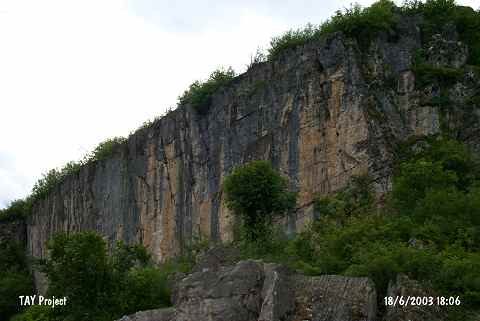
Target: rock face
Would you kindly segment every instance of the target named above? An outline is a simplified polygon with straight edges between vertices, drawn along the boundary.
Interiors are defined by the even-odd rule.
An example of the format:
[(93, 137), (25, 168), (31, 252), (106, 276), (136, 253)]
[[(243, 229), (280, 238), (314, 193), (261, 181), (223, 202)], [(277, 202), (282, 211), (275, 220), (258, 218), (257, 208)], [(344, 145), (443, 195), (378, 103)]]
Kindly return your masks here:
[[(433, 45), (422, 44), (418, 17), (405, 17), (399, 22), (396, 36), (381, 34), (366, 51), (361, 51), (356, 41), (337, 33), (284, 52), (274, 61), (257, 64), (213, 95), (208, 113), (200, 114), (188, 105), (183, 105), (148, 127), (138, 131), (108, 159), (83, 167), (79, 173), (68, 177), (43, 201), (36, 203), (28, 228), (28, 252), (35, 257), (45, 257), (46, 241), (59, 231), (97, 230), (112, 244), (117, 240), (143, 243), (159, 262), (176, 255), (195, 237), (200, 236), (216, 240), (229, 240), (232, 234), (232, 216), (225, 207), (222, 186), (223, 179), (236, 166), (254, 159), (268, 159), (283, 175), (288, 176), (291, 190), (298, 191), (298, 209), (283, 223), (289, 233), (300, 229), (315, 215), (312, 204), (315, 193), (326, 194), (342, 188), (353, 174), (368, 173), (376, 180), (376, 189), (380, 194), (389, 188), (391, 165), (397, 144), (413, 136), (437, 134), (445, 128), (480, 151), (479, 132), (479, 110), (476, 105), (467, 112), (461, 108), (479, 89), (479, 74), (474, 69), (464, 66), (469, 51), (455, 40), (455, 34), (434, 39)], [(447, 90), (455, 110), (441, 112), (431, 99), (440, 93), (434, 85), (419, 89), (412, 68), (416, 51), (425, 46), (429, 48), (427, 59), (437, 66), (462, 67), (465, 75)]]
[(173, 308), (169, 308), (165, 309), (161, 309), (144, 311), (138, 312), (133, 315), (123, 317), (116, 321), (174, 321), (175, 311)]
[[(216, 271), (196, 272), (186, 277), (178, 283), (178, 293), (173, 314), (171, 309), (165, 309), (142, 312), (129, 317), (124, 317), (118, 321), (197, 321), (201, 320), (216, 321), (370, 321), (376, 320), (376, 293), (372, 282), (366, 278), (361, 278), (334, 276), (308, 277), (296, 275), (284, 267), (274, 264), (266, 264), (259, 261), (250, 261), (241, 261), (234, 266), (222, 267)], [(152, 317), (143, 318), (139, 316), (149, 316), (148, 312)]]

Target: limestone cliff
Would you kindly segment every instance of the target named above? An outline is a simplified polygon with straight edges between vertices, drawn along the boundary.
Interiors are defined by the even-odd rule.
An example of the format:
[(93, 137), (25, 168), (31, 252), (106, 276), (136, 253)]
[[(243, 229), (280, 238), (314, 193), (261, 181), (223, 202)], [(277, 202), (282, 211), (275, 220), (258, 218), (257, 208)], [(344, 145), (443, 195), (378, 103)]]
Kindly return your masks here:
[[(214, 94), (208, 112), (200, 114), (188, 105), (182, 105), (149, 127), (138, 131), (108, 159), (84, 166), (78, 174), (67, 177), (45, 200), (36, 203), (27, 228), (29, 254), (39, 258), (46, 255), (46, 241), (57, 231), (97, 230), (111, 243), (117, 240), (143, 243), (159, 262), (178, 254), (187, 242), (200, 235), (216, 240), (231, 239), (232, 216), (223, 203), (222, 180), (236, 166), (253, 159), (268, 159), (283, 175), (288, 176), (292, 190), (299, 191), (298, 208), (285, 222), (288, 232), (298, 230), (315, 215), (311, 201), (316, 193), (329, 193), (343, 187), (352, 174), (368, 172), (376, 181), (376, 189), (380, 194), (389, 188), (389, 174), (398, 144), (412, 137), (435, 134), (445, 129), (479, 150), (479, 109), (465, 101), (478, 94), (479, 72), (466, 65), (468, 49), (458, 41), (454, 32), (444, 33), (430, 43), (422, 44), (418, 16), (401, 19), (395, 34), (380, 34), (367, 49), (361, 50), (356, 41), (337, 33), (284, 52), (276, 60), (257, 64)], [(419, 87), (412, 68), (416, 54), (420, 48), (424, 49), (427, 62), (433, 65), (461, 68), (462, 76), (447, 89), (454, 108), (446, 110), (435, 105), (434, 100), (440, 90), (434, 86)]]

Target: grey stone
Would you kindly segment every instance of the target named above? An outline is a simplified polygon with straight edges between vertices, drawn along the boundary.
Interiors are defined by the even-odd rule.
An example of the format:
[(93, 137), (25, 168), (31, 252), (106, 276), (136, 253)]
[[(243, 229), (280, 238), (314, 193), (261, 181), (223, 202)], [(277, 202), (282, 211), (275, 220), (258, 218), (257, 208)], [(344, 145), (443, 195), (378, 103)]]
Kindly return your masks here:
[(134, 314), (128, 316), (124, 316), (116, 321), (175, 321), (175, 310), (172, 308), (166, 308), (164, 309), (157, 309), (138, 312)]
[(194, 273), (181, 281), (177, 302), (177, 321), (195, 321), (199, 320), (220, 321), (248, 321), (257, 319), (261, 305), (261, 293), (264, 277), (262, 264), (252, 261), (243, 261), (234, 266), (223, 268), (216, 272), (210, 271)]
[(177, 312), (176, 321), (208, 320), (213, 321), (295, 321), (300, 320), (323, 321), (376, 321), (376, 293), (372, 282), (366, 278), (333, 276), (311, 277), (296, 275), (286, 268), (275, 264), (266, 264), (259, 261), (242, 261), (231, 267), (224, 267), (216, 271), (196, 272), (181, 281), (179, 287), (179, 293), (176, 308)]
[(221, 245), (217, 245), (208, 249), (197, 257), (197, 261), (193, 269), (193, 272), (208, 271), (208, 270), (215, 271), (219, 269), (224, 266), (232, 265), (240, 260), (240, 253), (238, 249), (232, 246)]
[[(402, 321), (406, 320), (425, 321), (441, 321), (446, 320), (446, 309), (448, 308), (443, 307), (443, 312), (441, 307), (435, 303), (431, 305), (422, 303), (413, 305), (413, 304), (402, 305), (398, 304), (395, 306), (389, 305), (386, 307), (386, 311), (384, 319), (386, 321)], [(387, 297), (398, 298), (403, 297), (405, 301), (409, 297), (415, 297), (421, 299), (425, 297), (435, 297), (439, 296), (432, 291), (423, 287), (416, 281), (409, 278), (405, 275), (399, 274), (395, 282), (390, 282), (387, 291)]]
[(297, 304), (295, 320), (328, 321), (375, 321), (377, 316), (377, 298), (374, 284), (370, 279), (329, 275), (317, 277), (307, 277), (301, 276), (297, 277), (296, 286), (296, 298)]

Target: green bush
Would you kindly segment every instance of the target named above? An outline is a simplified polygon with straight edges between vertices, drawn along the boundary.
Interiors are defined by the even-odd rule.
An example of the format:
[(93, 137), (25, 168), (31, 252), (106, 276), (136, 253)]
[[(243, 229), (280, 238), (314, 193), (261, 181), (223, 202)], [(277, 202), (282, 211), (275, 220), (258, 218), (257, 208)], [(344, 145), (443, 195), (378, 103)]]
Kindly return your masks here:
[[(354, 177), (346, 188), (327, 198), (316, 198), (315, 209), (321, 214), (308, 228), (291, 239), (281, 235), (273, 235), (271, 244), (265, 244), (266, 250), (245, 251), (252, 257), (283, 263), (308, 275), (335, 274), (370, 277), (376, 285), (378, 297), (384, 297), (389, 282), (395, 280), (397, 273), (404, 273), (444, 296), (460, 296), (463, 306), (449, 310), (449, 320), (472, 320), (473, 311), (480, 310), (480, 179), (478, 162), (464, 145), (454, 140), (442, 139), (429, 139), (422, 145), (416, 144), (413, 152), (405, 152), (409, 157), (402, 160), (394, 172), (392, 192), (386, 197), (389, 201), (380, 208), (373, 206), (372, 180), (366, 176)], [(238, 243), (239, 247), (245, 247), (245, 243)]]
[(12, 321), (68, 321), (66, 320), (60, 320), (55, 318), (53, 314), (54, 310), (48, 306), (34, 305), (28, 308), (21, 314), (16, 315), (9, 320)]
[(50, 318), (55, 319), (82, 321), (93, 320), (113, 320), (125, 314), (129, 314), (141, 310), (168, 306), (170, 302), (166, 281), (170, 270), (159, 270), (151, 264), (150, 257), (143, 246), (118, 243), (111, 257), (107, 255), (106, 243), (101, 237), (93, 232), (83, 232), (70, 235), (64, 234), (58, 234), (48, 243), (49, 257), (39, 265), (47, 275), (49, 281), (48, 294), (58, 297), (68, 296), (68, 304), (64, 307), (56, 307)]
[(270, 234), (269, 230), (273, 217), (277, 215), (283, 215), (295, 206), (296, 198), (296, 194), (288, 191), (288, 181), (283, 177), (266, 161), (254, 161), (245, 165), (235, 168), (231, 174), (225, 178), (224, 185), (224, 190), (226, 194), (226, 205), (240, 218), (244, 228), (244, 236), (250, 241), (262, 240), (261, 242), (265, 241)]
[[(272, 38), (268, 52), (268, 59), (272, 60), (285, 50), (289, 48), (293, 48), (319, 38), (324, 35), (342, 31), (347, 37), (355, 38), (362, 49), (366, 49), (373, 39), (381, 32), (385, 32), (390, 35), (396, 33), (395, 29), (401, 14), (406, 15), (418, 14), (424, 16), (424, 21), (421, 27), (424, 44), (428, 43), (433, 35), (442, 31), (446, 25), (452, 24), (458, 32), (460, 40), (467, 44), (470, 52), (468, 62), (473, 65), (480, 65), (480, 12), (470, 8), (456, 5), (455, 0), (428, 0), (424, 3), (416, 0), (410, 1), (405, 1), (403, 6), (397, 7), (393, 1), (381, 0), (374, 3), (369, 7), (363, 8), (358, 4), (342, 11), (337, 11), (335, 15), (321, 25), (308, 24), (305, 28), (290, 30), (280, 36)], [(436, 74), (437, 70), (428, 70), (428, 67), (421, 67), (425, 73), (432, 72)], [(450, 70), (443, 70), (448, 74)]]
[(122, 137), (115, 137), (106, 140), (98, 144), (92, 152), (88, 155), (84, 159), (83, 163), (88, 163), (96, 161), (100, 161), (106, 159), (112, 155), (116, 151), (118, 147), (126, 143), (126, 138)]
[(374, 36), (383, 31), (388, 32), (394, 29), (397, 22), (398, 18), (395, 14), (396, 7), (393, 1), (385, 0), (381, 0), (374, 3), (369, 7), (363, 8), (358, 5), (355, 5), (343, 12), (339, 11), (328, 21), (321, 27), (323, 33), (330, 33), (338, 31), (342, 31), (346, 36), (356, 38), (359, 42), (364, 47), (372, 40)]
[(4, 317), (7, 321), (10, 316), (21, 311), (22, 307), (19, 305), (18, 296), (31, 294), (33, 290), (33, 281), (27, 267), (24, 251), (21, 245), (11, 241), (5, 241), (0, 243), (0, 316)]
[(308, 23), (306, 27), (294, 30), (293, 29), (286, 32), (280, 36), (272, 38), (270, 42), (270, 47), (268, 50), (268, 59), (271, 60), (278, 56), (280, 53), (289, 48), (293, 48), (303, 44), (315, 38), (320, 36), (320, 30), (318, 27)]
[(381, 0), (376, 2), (367, 8), (363, 8), (359, 5), (354, 5), (343, 11), (337, 11), (335, 15), (329, 20), (318, 26), (309, 24), (304, 28), (288, 31), (281, 36), (272, 38), (268, 52), (268, 59), (273, 59), (286, 49), (296, 47), (314, 39), (316, 39), (324, 35), (336, 32), (342, 32), (348, 37), (356, 38), (362, 47), (366, 47), (374, 37), (377, 34), (382, 31), (389, 31), (393, 29), (397, 22), (397, 18), (394, 13), (396, 6), (392, 1), (386, 0)]
[(423, 42), (427, 43), (435, 33), (441, 33), (448, 24), (453, 25), (457, 30), (460, 40), (467, 44), (469, 48), (469, 57), (468, 62), (473, 65), (480, 65), (480, 11), (475, 11), (471, 8), (457, 5), (454, 0), (428, 0), (424, 3), (417, 1), (410, 1), (403, 7), (404, 11), (411, 14), (422, 14), (424, 18), (424, 22), (422, 28)]
[(31, 213), (32, 202), (31, 198), (28, 198), (24, 200), (17, 200), (13, 201), (4, 209), (0, 209), (0, 222), (10, 221), (17, 220), (22, 220), (29, 216), (30, 211)]
[(372, 187), (371, 183), (372, 179), (367, 175), (360, 175), (356, 176), (353, 176), (347, 186), (340, 191), (337, 192), (334, 197), (317, 196), (314, 200), (314, 211), (321, 216), (325, 216), (345, 217), (354, 214), (355, 212), (368, 210), (373, 205), (374, 199)]
[(220, 88), (227, 85), (236, 75), (235, 71), (231, 68), (225, 69), (221, 68), (214, 71), (209, 77), (206, 81), (196, 81), (190, 85), (189, 89), (184, 92), (185, 93), (178, 98), (180, 105), (189, 104), (199, 112), (206, 112), (211, 103), (212, 95)]
[(167, 281), (168, 275), (167, 271), (152, 267), (139, 268), (137, 267), (129, 270), (125, 278), (122, 291), (118, 293), (120, 300), (120, 304), (125, 306), (122, 307), (123, 314), (131, 314), (140, 311), (171, 306), (170, 297), (170, 293), (167, 286)]
[(441, 88), (448, 88), (460, 80), (463, 75), (463, 71), (460, 69), (444, 67), (438, 67), (432, 66), (424, 63), (413, 65), (413, 70), (415, 74), (416, 78), (415, 79), (417, 88), (424, 88), (429, 85), (437, 85)]

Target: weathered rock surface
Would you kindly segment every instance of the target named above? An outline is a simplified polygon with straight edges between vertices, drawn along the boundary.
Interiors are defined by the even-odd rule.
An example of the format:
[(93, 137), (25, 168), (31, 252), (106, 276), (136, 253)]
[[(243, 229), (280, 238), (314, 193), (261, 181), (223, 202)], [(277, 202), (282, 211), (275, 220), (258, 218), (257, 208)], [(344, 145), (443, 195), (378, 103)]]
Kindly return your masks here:
[(231, 246), (223, 245), (218, 245), (209, 248), (203, 253), (197, 256), (197, 261), (193, 269), (193, 272), (207, 271), (210, 270), (215, 271), (219, 269), (224, 266), (232, 265), (240, 260), (240, 253), (239, 249)]
[[(406, 320), (429, 321), (441, 321), (445, 320), (446, 311), (447, 307), (441, 307), (436, 304), (431, 305), (423, 304), (414, 305), (410, 304), (402, 306), (398, 304), (395, 306), (388, 306), (385, 315), (385, 321), (402, 321)], [(412, 297), (422, 298), (429, 297), (436, 297), (436, 295), (430, 291), (428, 291), (416, 281), (410, 279), (405, 275), (399, 274), (397, 278), (396, 282), (390, 282), (387, 293), (387, 297), (398, 298), (403, 297), (405, 301), (407, 297)]]
[(374, 283), (367, 278), (358, 278), (326, 275), (318, 277), (305, 277), (301, 276), (297, 277), (296, 286), (297, 310), (295, 320), (336, 321), (346, 321), (361, 320), (365, 321), (376, 320), (377, 306), (377, 299)]
[[(412, 136), (438, 134), (443, 126), (480, 152), (480, 108), (465, 103), (479, 90), (479, 72), (464, 66), (467, 50), (450, 34), (445, 41), (436, 37), (432, 44), (422, 44), (418, 17), (405, 17), (399, 22), (396, 36), (381, 34), (366, 51), (361, 51), (355, 40), (349, 39), (338, 33), (287, 51), (273, 61), (257, 64), (214, 95), (208, 112), (200, 115), (189, 105), (181, 106), (149, 127), (138, 131), (108, 159), (83, 167), (79, 173), (68, 177), (43, 201), (36, 203), (28, 228), (28, 252), (35, 257), (46, 257), (46, 241), (59, 231), (96, 230), (112, 244), (118, 239), (130, 243), (143, 243), (159, 262), (176, 255), (196, 236), (226, 241), (232, 237), (232, 218), (224, 203), (222, 181), (236, 166), (254, 159), (268, 159), (284, 175), (288, 176), (291, 189), (298, 192), (298, 209), (283, 223), (289, 233), (300, 229), (315, 215), (312, 204), (315, 193), (329, 193), (343, 187), (352, 175), (367, 172), (376, 180), (376, 191), (381, 193), (389, 189), (391, 166), (397, 144)], [(465, 76), (448, 89), (453, 108), (441, 112), (432, 102), (432, 97), (438, 97), (440, 90), (434, 86), (418, 89), (412, 67), (415, 55), (420, 48), (427, 49), (428, 59), (437, 66), (464, 67)]]
[(166, 309), (160, 309), (150, 310), (138, 312), (134, 314), (129, 316), (125, 316), (116, 321), (175, 321), (175, 310), (172, 308), (168, 308)]
[(129, 317), (124, 317), (119, 321), (244, 321), (376, 321), (376, 293), (372, 282), (366, 278), (333, 276), (307, 277), (293, 274), (289, 269), (279, 265), (249, 260), (240, 262), (233, 266), (222, 267), (215, 271), (195, 272), (178, 282), (178, 291), (175, 308), (167, 310), (163, 309), (141, 312)]

